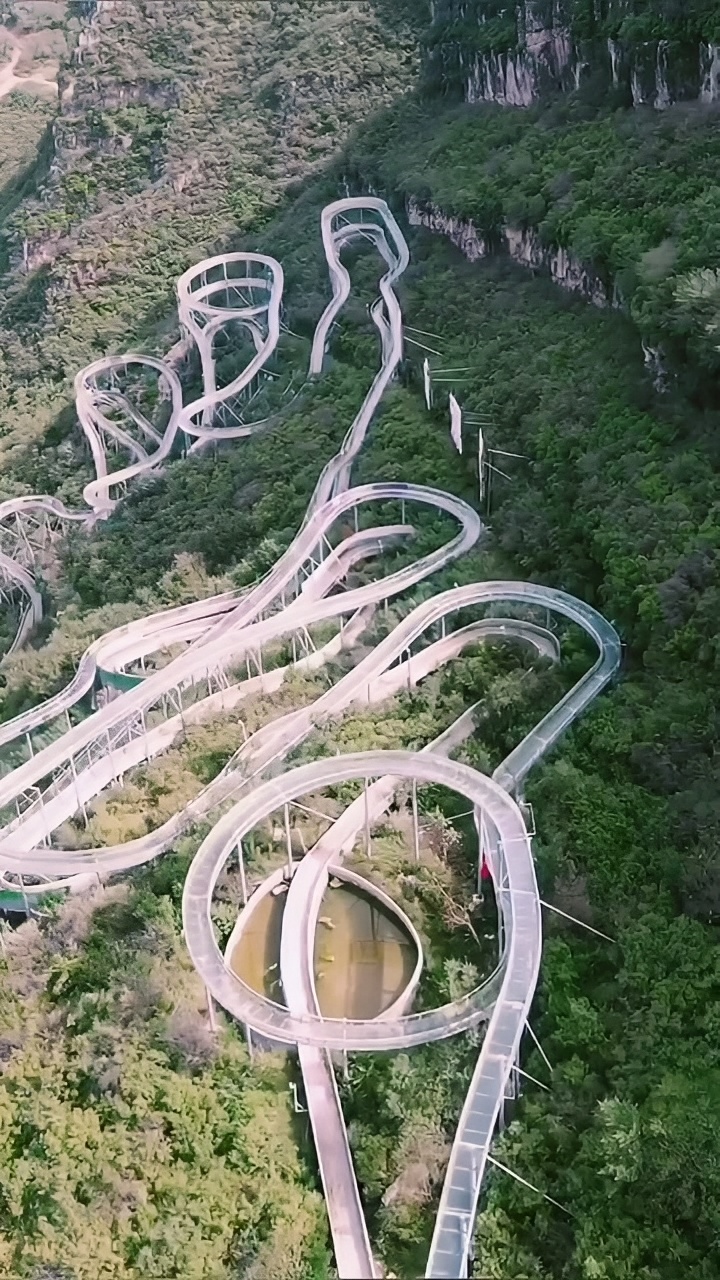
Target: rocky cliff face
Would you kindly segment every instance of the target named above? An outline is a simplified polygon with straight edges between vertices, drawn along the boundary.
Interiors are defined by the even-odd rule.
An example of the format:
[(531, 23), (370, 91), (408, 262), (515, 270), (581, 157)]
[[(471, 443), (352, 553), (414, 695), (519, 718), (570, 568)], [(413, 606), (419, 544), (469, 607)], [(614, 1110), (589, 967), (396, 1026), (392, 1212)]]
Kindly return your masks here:
[[(587, 268), (569, 251), (560, 247), (546, 248), (535, 231), (505, 226), (502, 233), (504, 250), (516, 262), (536, 272), (547, 274), (558, 285), (581, 296), (599, 307), (616, 306), (621, 303), (616, 288), (608, 289), (596, 274)], [(489, 255), (493, 250), (471, 221), (449, 215), (432, 205), (422, 205), (411, 198), (407, 204), (406, 211), (410, 225), (423, 226), (432, 231), (446, 236), (471, 261), (476, 261)]]
[[(560, 287), (578, 295), (598, 307), (623, 308), (623, 298), (616, 283), (607, 284), (566, 248), (545, 246), (533, 229), (519, 229), (507, 225), (503, 228), (501, 249), (514, 261), (539, 274), (544, 274)], [(435, 233), (444, 235), (473, 263), (496, 251), (497, 246), (490, 246), (470, 220), (448, 215), (434, 205), (423, 204), (411, 198), (406, 203), (406, 212), (410, 225), (422, 226)], [(641, 336), (645, 365), (659, 394), (668, 392), (672, 380), (665, 363), (665, 354), (661, 347), (649, 345)]]
[(568, 92), (589, 89), (612, 91), (628, 105), (648, 104), (661, 110), (680, 100), (698, 99), (705, 103), (720, 101), (720, 0), (703, 0), (581, 0), (436, 0), (429, 41), (428, 69), (431, 79), (444, 89), (460, 93), (469, 102), (488, 102), (525, 107), (551, 92)]

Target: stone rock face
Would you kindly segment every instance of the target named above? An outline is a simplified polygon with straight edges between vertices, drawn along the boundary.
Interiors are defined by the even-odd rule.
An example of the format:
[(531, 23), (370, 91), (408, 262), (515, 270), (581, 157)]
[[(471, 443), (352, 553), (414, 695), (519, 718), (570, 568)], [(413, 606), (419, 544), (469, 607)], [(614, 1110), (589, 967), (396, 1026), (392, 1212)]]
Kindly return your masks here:
[(466, 85), (466, 101), (498, 102), (504, 105), (529, 106), (538, 98), (544, 86), (566, 88), (575, 82), (575, 51), (570, 30), (564, 23), (560, 4), (553, 4), (550, 20), (540, 12), (536, 0), (525, 0), (516, 7), (517, 49), (480, 55), (476, 58)]
[[(544, 245), (535, 231), (507, 226), (503, 227), (501, 248), (516, 262), (538, 273), (545, 273), (560, 287), (578, 295), (598, 307), (621, 308), (622, 297), (615, 283), (609, 288), (570, 251), (562, 247), (551, 247)], [(435, 233), (445, 235), (472, 263), (495, 253), (498, 246), (491, 246), (470, 220), (446, 214), (435, 205), (422, 204), (411, 198), (406, 202), (406, 212), (410, 225), (422, 226)], [(664, 353), (660, 347), (649, 345), (641, 338), (645, 366), (657, 392), (664, 395), (670, 388), (671, 376), (666, 367)]]
[(720, 101), (720, 45), (711, 42), (709, 32), (699, 30), (696, 38), (666, 17), (667, 37), (622, 38), (623, 18), (633, 18), (632, 0), (615, 0), (605, 14), (606, 5), (595, 5), (595, 17), (588, 27), (578, 30), (574, 0), (512, 0), (504, 5), (498, 0), (436, 0), (433, 9), (434, 37), (431, 56), (437, 78), (447, 86), (459, 84), (466, 102), (491, 102), (506, 106), (527, 107), (548, 93), (578, 91), (590, 77), (622, 96), (628, 105), (649, 105), (660, 111), (679, 101), (696, 99), (707, 105)]
[[(565, 248), (545, 246), (535, 231), (504, 226), (502, 234), (505, 250), (513, 260), (539, 273), (544, 272), (558, 285), (583, 297), (598, 307), (619, 306), (619, 299), (615, 293), (610, 296), (602, 281), (582, 264), (574, 255)], [(407, 204), (407, 216), (411, 225), (419, 225), (446, 236), (464, 255), (469, 261), (476, 261), (489, 255), (492, 251), (486, 240), (480, 235), (472, 222), (446, 214), (435, 206), (422, 206), (411, 198)]]

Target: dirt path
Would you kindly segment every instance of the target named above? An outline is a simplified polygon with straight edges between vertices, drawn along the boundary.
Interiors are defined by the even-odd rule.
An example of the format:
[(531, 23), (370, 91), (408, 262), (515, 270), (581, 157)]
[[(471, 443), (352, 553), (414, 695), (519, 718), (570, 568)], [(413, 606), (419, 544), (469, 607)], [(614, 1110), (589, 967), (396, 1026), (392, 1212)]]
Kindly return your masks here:
[(48, 91), (57, 92), (57, 63), (47, 63), (33, 74), (26, 76), (17, 76), (15, 72), (24, 51), (23, 43), (19, 40), (5, 27), (0, 27), (0, 43), (11, 46), (12, 50), (10, 61), (0, 68), (0, 100), (16, 89), (21, 88), (47, 95)]

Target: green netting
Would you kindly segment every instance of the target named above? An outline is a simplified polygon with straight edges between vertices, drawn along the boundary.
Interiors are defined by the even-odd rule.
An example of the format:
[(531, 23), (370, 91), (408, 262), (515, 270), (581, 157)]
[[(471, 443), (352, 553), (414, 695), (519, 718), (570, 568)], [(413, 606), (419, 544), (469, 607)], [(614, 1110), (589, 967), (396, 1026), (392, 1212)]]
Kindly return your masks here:
[(0, 910), (10, 912), (16, 912), (25, 913), (26, 908), (24, 899), (22, 894), (9, 891), (0, 891)]
[(97, 674), (100, 681), (103, 686), (117, 689), (121, 691), (126, 691), (133, 688), (143, 681), (144, 677), (132, 675), (120, 672), (110, 671), (98, 668)]

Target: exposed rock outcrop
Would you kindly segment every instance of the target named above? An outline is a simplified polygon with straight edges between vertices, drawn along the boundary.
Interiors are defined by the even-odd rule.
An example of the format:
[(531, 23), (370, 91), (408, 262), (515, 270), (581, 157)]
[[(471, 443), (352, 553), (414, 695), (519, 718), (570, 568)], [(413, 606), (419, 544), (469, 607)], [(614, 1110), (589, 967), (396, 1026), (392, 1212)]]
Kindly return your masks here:
[(518, 106), (530, 106), (537, 98), (544, 87), (570, 88), (576, 81), (576, 53), (569, 27), (563, 21), (560, 6), (554, 3), (549, 25), (532, 0), (525, 0), (517, 9), (517, 48), (512, 50), (485, 53), (476, 57), (466, 84), (465, 99), (470, 102), (483, 101)]
[[(596, 274), (566, 248), (545, 246), (535, 231), (505, 226), (502, 231), (503, 247), (512, 260), (536, 272), (548, 275), (557, 285), (580, 296), (595, 306), (619, 308), (624, 304), (616, 283), (608, 288)], [(423, 205), (411, 198), (405, 203), (409, 223), (446, 236), (471, 263), (486, 257), (496, 250), (479, 232), (471, 220), (448, 215), (434, 205)], [(656, 392), (663, 394), (670, 389), (671, 379), (662, 349), (648, 344), (641, 338), (644, 361)]]
[[(599, 307), (620, 305), (616, 289), (609, 292), (599, 277), (586, 267), (567, 249), (560, 247), (551, 248), (544, 245), (535, 231), (504, 226), (502, 233), (505, 250), (513, 260), (539, 273), (544, 272), (556, 283), (567, 290), (577, 293)], [(476, 261), (488, 255), (492, 250), (472, 222), (448, 215), (434, 206), (422, 206), (412, 199), (407, 202), (407, 216), (411, 225), (421, 225), (448, 237), (470, 261)]]
[(92, 107), (102, 110), (111, 110), (131, 106), (146, 106), (153, 109), (165, 111), (177, 107), (180, 99), (178, 86), (172, 81), (150, 81), (141, 79), (131, 82), (103, 82), (90, 80), (85, 80), (81, 90), (76, 84), (74, 92), (74, 108), (79, 111), (87, 107)]
[(720, 102), (720, 45), (711, 42), (711, 32), (697, 28), (697, 35), (668, 16), (657, 15), (653, 27), (666, 30), (668, 35), (649, 38), (623, 36), (623, 16), (634, 17), (629, 0), (617, 0), (610, 12), (596, 5), (593, 19), (578, 30), (574, 7), (569, 0), (517, 0), (499, 12), (485, 0), (437, 0), (432, 14), (435, 37), (431, 42), (434, 73), (446, 86), (459, 83), (466, 101), (528, 107), (548, 92), (579, 90), (589, 79), (603, 81), (630, 105), (649, 105), (660, 111), (681, 100), (698, 100), (705, 104)]

